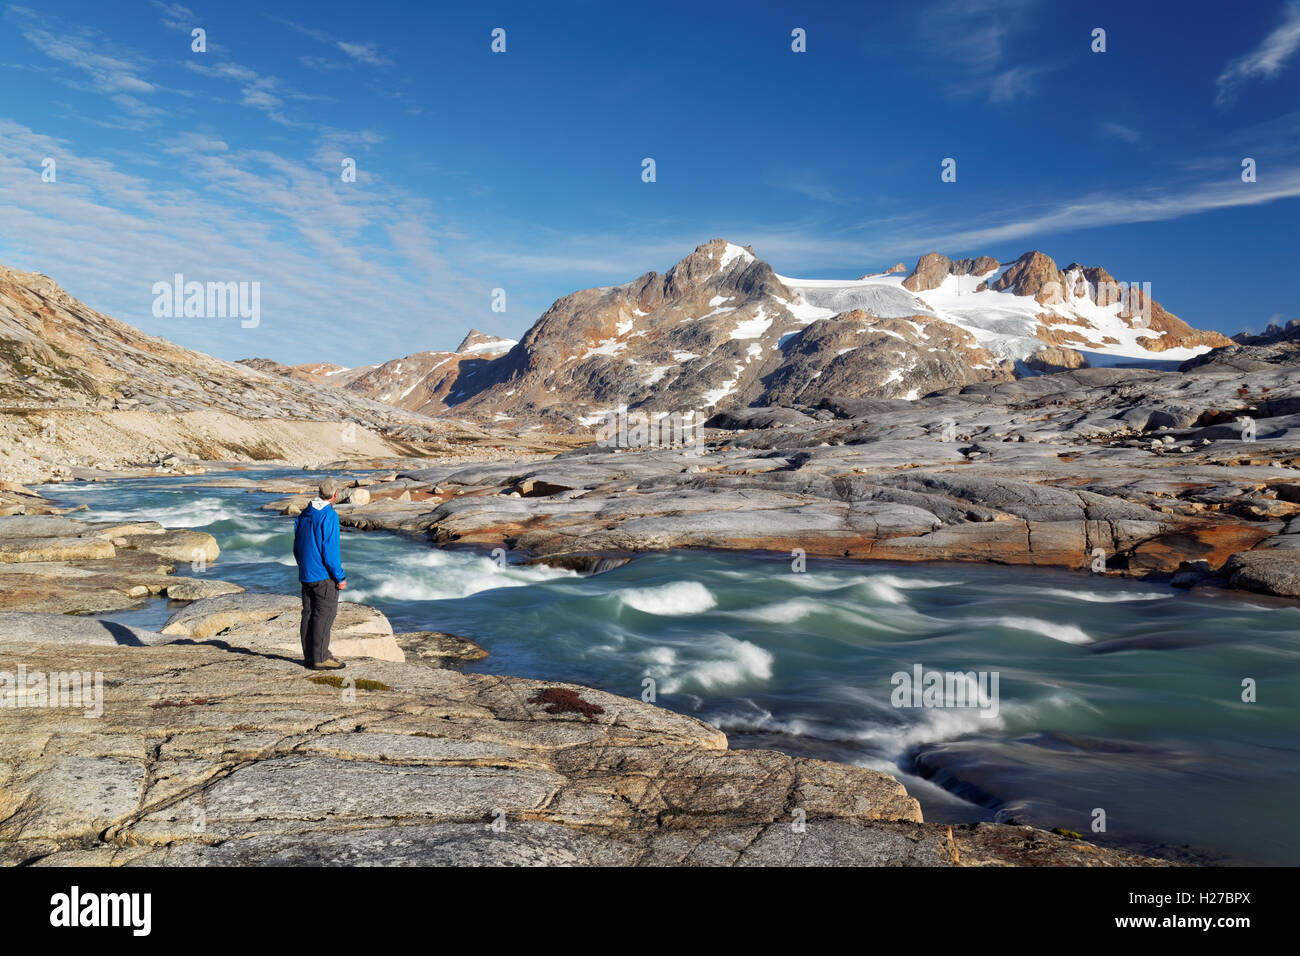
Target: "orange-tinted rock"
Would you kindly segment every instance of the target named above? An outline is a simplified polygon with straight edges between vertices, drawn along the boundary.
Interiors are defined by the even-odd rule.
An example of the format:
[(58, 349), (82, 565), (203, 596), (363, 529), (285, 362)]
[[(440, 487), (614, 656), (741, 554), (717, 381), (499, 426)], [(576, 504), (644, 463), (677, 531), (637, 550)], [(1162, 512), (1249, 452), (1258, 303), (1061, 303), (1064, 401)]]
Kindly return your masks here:
[(1264, 539), (1271, 536), (1271, 532), (1257, 524), (1226, 522), (1217, 522), (1166, 532), (1147, 540), (1136, 547), (1129, 553), (1129, 569), (1135, 571), (1174, 572), (1183, 561), (1205, 560), (1216, 570), (1234, 553), (1248, 550)]

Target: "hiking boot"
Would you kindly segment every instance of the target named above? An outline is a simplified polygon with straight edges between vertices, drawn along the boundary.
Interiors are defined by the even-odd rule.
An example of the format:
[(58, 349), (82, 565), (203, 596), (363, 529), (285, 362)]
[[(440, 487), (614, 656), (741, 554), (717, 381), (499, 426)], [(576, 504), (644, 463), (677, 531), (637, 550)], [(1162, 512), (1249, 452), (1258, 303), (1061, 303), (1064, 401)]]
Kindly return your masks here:
[(312, 664), (310, 668), (314, 670), (333, 670), (342, 669), (346, 667), (344, 663), (332, 657), (326, 660)]

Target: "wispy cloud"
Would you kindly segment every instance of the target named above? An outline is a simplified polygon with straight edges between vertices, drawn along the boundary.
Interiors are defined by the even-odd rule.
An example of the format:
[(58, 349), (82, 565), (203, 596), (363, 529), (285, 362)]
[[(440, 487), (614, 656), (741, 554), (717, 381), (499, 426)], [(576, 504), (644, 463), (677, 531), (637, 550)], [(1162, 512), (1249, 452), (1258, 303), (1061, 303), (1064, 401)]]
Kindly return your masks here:
[(944, 0), (936, 5), (927, 7), (919, 14), (923, 19), (920, 29), (928, 49), (941, 51), (945, 68), (955, 67), (961, 74), (961, 82), (948, 84), (949, 92), (956, 96), (986, 95), (993, 103), (1005, 104), (1033, 94), (1037, 77), (1056, 68), (1050, 65), (1013, 62), (1010, 49), (1017, 36), (1031, 28), (1037, 0)]
[(269, 119), (286, 126), (298, 125), (286, 115), (283, 109), (285, 98), (300, 98), (295, 92), (286, 88), (276, 77), (261, 74), (250, 68), (230, 60), (212, 60), (204, 58), (184, 61), (186, 68), (196, 73), (212, 78), (231, 82), (239, 86), (242, 104), (265, 113)]
[(67, 28), (64, 24), (55, 29), (33, 10), (12, 5), (8, 10), (18, 20), (20, 34), (35, 48), (63, 69), (54, 74), (69, 86), (106, 95), (132, 122), (127, 125), (139, 126), (141, 121), (155, 119), (165, 112), (145, 99), (159, 92), (160, 88), (145, 78), (147, 63), (142, 59), (134, 59), (125, 53), (108, 54), (102, 38), (88, 30)]
[(340, 40), (336, 42), (337, 47), (349, 56), (358, 61), (372, 65), (380, 66), (390, 64), (392, 61), (381, 53), (377, 45), (372, 43), (357, 43)]
[(774, 231), (769, 226), (737, 221), (717, 224), (706, 234), (685, 232), (680, 224), (658, 227), (655, 240), (644, 240), (645, 229), (636, 234), (552, 234), (526, 248), (500, 244), (477, 253), (479, 260), (543, 275), (589, 275), (593, 281), (627, 281), (651, 268), (662, 269), (683, 256), (700, 243), (716, 236), (753, 246), (758, 254), (786, 275), (839, 269), (846, 276), (934, 250), (956, 255), (971, 253), (1007, 253), (1006, 243), (1023, 242), (1024, 248), (1012, 247), (1015, 255), (1057, 233), (1158, 221), (1170, 221), (1216, 210), (1259, 205), (1300, 197), (1300, 167), (1271, 172), (1268, 184), (1208, 181), (1157, 190), (1096, 192), (1011, 212), (973, 229), (917, 213), (887, 221), (857, 224), (851, 229), (837, 229), (809, 222)]
[[(321, 171), (338, 168), (337, 157), (293, 160), (268, 151), (236, 149), (215, 135), (196, 131), (168, 135), (161, 151), (177, 160), (155, 178), (136, 177), (103, 158), (79, 153), (73, 145), (6, 119), (0, 122), (0, 235), (5, 264), (45, 272), (95, 308), (186, 345), (230, 358), (259, 353), (307, 358), (349, 353), (388, 358), (420, 347), (449, 346), (488, 311), (490, 285), (469, 265), (450, 261), (433, 212), (422, 198), (368, 176), (347, 185)], [(255, 332), (219, 322), (161, 323), (150, 315), (152, 284), (179, 272), (201, 281), (248, 280), (262, 283), (263, 323)], [(42, 184), (40, 158), (59, 156), (59, 181)], [(414, 322), (420, 330), (418, 343), (410, 338)]]
[(1113, 121), (1102, 122), (1102, 130), (1105, 135), (1129, 143), (1138, 143), (1141, 139), (1141, 133), (1135, 128)]
[[(374, 66), (391, 66), (392, 60), (381, 51), (377, 43), (337, 38), (322, 30), (278, 17), (270, 17), (276, 21), (294, 31), (317, 41), (343, 53), (352, 60)], [(345, 65), (319, 57), (309, 57), (313, 62), (309, 65), (318, 69), (332, 69)]]
[(160, 0), (154, 0), (153, 6), (161, 13), (163, 24), (170, 29), (190, 32), (197, 26), (195, 14), (188, 8), (178, 3), (160, 2)]
[[(1237, 179), (1199, 184), (1178, 190), (1154, 190), (1089, 194), (1028, 215), (995, 225), (956, 231), (940, 237), (950, 248), (969, 249), (983, 244), (1046, 235), (1057, 232), (1139, 223), (1174, 220), (1220, 209), (1255, 206), (1300, 196), (1300, 169), (1275, 170), (1267, 183), (1244, 184)], [(920, 241), (908, 243), (913, 249), (926, 243)]]
[(836, 204), (843, 201), (837, 193), (814, 176), (810, 174), (802, 174), (780, 183), (784, 188), (817, 202)]
[(314, 55), (304, 55), (299, 57), (299, 62), (310, 69), (322, 71), (335, 71), (347, 68), (347, 64), (337, 60), (332, 60), (328, 58)]
[(1288, 2), (1283, 9), (1283, 21), (1262, 42), (1259, 47), (1244, 55), (1233, 60), (1223, 69), (1216, 82), (1216, 104), (1221, 108), (1229, 105), (1235, 100), (1240, 86), (1252, 80), (1274, 78), (1283, 70), (1287, 62), (1300, 47), (1300, 3)]

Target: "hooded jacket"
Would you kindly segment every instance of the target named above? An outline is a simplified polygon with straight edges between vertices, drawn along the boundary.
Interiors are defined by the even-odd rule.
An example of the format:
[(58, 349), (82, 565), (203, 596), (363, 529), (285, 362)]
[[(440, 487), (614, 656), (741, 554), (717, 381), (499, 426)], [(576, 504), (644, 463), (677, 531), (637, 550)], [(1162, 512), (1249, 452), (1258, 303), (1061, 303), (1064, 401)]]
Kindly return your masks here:
[(328, 578), (336, 582), (344, 581), (345, 576), (340, 557), (340, 525), (337, 513), (326, 501), (316, 498), (298, 515), (295, 524), (294, 554), (299, 570), (300, 583), (314, 583)]

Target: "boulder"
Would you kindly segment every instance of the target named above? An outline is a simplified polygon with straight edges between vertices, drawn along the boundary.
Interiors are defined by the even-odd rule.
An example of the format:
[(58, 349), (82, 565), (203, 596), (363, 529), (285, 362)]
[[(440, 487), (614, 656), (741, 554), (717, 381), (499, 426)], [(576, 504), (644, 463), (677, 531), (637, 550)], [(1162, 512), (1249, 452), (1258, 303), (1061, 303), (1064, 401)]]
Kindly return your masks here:
[(1025, 364), (1033, 370), (1045, 373), (1059, 372), (1088, 367), (1088, 362), (1083, 354), (1073, 349), (1053, 346), (1041, 349), (1035, 352), (1025, 360)]
[(88, 529), (87, 523), (69, 518), (51, 515), (13, 515), (0, 517), (0, 541), (10, 538), (72, 537), (79, 536)]
[(1300, 551), (1288, 548), (1276, 548), (1242, 552), (1230, 555), (1225, 563), (1222, 571), (1230, 586), (1261, 593), (1293, 598), (1300, 597)]
[(238, 585), (226, 581), (186, 578), (177, 578), (174, 583), (168, 584), (165, 590), (166, 595), (170, 600), (189, 601), (235, 593), (242, 593), (245, 589)]
[(111, 558), (116, 554), (116, 549), (110, 541), (92, 538), (42, 536), (26, 538), (20, 537), (0, 537), (0, 563), (39, 562), (53, 562)]
[(115, 523), (92, 522), (84, 524), (83, 534), (87, 536), (104, 538), (115, 542), (129, 535), (162, 534), (166, 530), (159, 522), (147, 521), (143, 522)]
[(160, 533), (127, 534), (121, 536), (125, 547), (144, 551), (177, 562), (213, 562), (218, 558), (220, 551), (216, 540), (211, 534), (188, 530), (173, 530)]
[[(301, 657), (299, 629), (302, 608), (300, 597), (276, 594), (235, 593), (196, 600), (169, 618), (160, 631), (166, 635), (229, 645), (287, 652), (294, 656)], [(391, 625), (380, 611), (367, 605), (341, 600), (332, 631), (331, 652), (337, 657), (365, 657), (394, 661), (403, 661), (404, 655), (393, 636)]]
[(363, 506), (371, 503), (371, 492), (367, 488), (361, 487), (352, 487), (345, 490), (341, 496), (341, 502), (350, 503), (356, 505)]

